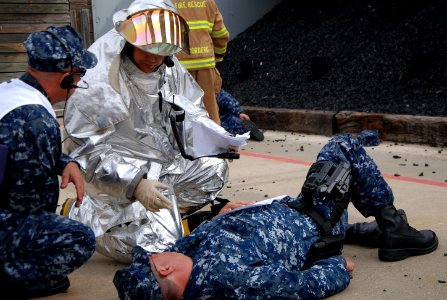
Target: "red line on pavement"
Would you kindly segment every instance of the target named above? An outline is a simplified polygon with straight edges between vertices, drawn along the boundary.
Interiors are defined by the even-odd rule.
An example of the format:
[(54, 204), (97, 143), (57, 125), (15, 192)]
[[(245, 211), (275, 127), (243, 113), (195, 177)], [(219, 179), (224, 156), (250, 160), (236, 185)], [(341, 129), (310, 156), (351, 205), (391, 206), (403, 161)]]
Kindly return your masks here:
[(242, 155), (254, 157), (262, 158), (266, 159), (279, 161), (296, 164), (308, 166), (310, 166), (313, 164), (308, 162), (289, 158), (272, 156), (263, 154), (250, 152), (244, 151), (240, 151), (238, 152)]
[(410, 177), (400, 176), (391, 175), (391, 174), (382, 173), (383, 177), (387, 179), (389, 179), (401, 181), (416, 183), (434, 186), (445, 187), (447, 187), (447, 182), (440, 182), (428, 180), (414, 178)]
[[(244, 151), (240, 151), (240, 154), (244, 156), (248, 156), (266, 159), (272, 160), (301, 165), (308, 166), (312, 165), (312, 163), (304, 161), (294, 159), (263, 154)], [(395, 176), (390, 174), (382, 173), (383, 177), (387, 179), (409, 182), (427, 185), (443, 187), (447, 187), (447, 182), (440, 182), (415, 178), (402, 176)]]

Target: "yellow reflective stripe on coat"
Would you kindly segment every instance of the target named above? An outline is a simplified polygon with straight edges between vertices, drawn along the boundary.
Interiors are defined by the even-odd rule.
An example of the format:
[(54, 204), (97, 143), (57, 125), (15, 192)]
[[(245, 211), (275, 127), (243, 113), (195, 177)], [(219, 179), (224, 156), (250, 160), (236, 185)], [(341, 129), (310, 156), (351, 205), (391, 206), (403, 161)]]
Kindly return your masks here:
[(217, 54), (224, 55), (226, 53), (227, 49), (227, 47), (214, 47), (214, 52)]
[(186, 60), (179, 60), (182, 65), (187, 69), (198, 69), (215, 67), (215, 58), (213, 57), (211, 58), (198, 59)]
[(187, 21), (187, 23), (189, 27), (190, 30), (197, 30), (204, 29), (209, 31), (210, 32), (212, 31), (214, 24), (211, 22), (206, 21), (208, 20), (199, 20), (195, 21)]
[(214, 30), (211, 34), (211, 37), (214, 38), (218, 38), (227, 37), (229, 34), (228, 30), (225, 27), (219, 30), (215, 31)]

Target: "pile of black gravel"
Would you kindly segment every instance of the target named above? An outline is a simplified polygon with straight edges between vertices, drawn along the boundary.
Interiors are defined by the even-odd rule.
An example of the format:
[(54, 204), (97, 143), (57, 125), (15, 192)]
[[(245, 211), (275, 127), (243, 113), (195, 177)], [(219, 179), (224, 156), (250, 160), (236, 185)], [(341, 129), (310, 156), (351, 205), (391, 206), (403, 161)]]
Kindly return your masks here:
[(343, 110), (447, 117), (447, 0), (284, 0), (259, 21), (230, 41), (228, 54), (218, 67), (223, 79), (223, 88), (233, 94), (243, 105), (259, 107), (305, 109), (338, 111)]

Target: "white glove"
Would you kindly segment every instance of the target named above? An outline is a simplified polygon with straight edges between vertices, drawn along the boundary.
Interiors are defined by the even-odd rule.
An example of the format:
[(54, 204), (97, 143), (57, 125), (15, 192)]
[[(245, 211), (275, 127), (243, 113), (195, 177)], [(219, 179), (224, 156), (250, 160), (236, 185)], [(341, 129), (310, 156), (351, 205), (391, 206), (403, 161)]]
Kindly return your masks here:
[(152, 212), (156, 212), (164, 208), (168, 209), (172, 207), (170, 200), (161, 193), (158, 189), (162, 189), (164, 190), (168, 189), (168, 186), (156, 180), (150, 180), (142, 179), (137, 186), (135, 190), (134, 195), (146, 209)]

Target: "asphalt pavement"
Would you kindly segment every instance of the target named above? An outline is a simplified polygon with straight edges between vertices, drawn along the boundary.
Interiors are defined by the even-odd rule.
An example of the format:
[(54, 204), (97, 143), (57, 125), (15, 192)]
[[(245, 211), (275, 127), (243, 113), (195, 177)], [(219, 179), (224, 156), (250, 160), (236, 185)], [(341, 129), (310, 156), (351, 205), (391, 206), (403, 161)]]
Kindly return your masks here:
[[(347, 289), (331, 299), (447, 299), (447, 222), (446, 218), (447, 206), (447, 149), (422, 145), (390, 142), (382, 142), (379, 146), (366, 149), (375, 160), (393, 190), (395, 198), (395, 207), (405, 209), (410, 225), (418, 229), (433, 229), (439, 237), (439, 248), (431, 254), (410, 258), (397, 262), (383, 262), (378, 259), (377, 250), (358, 246), (346, 245), (343, 254), (351, 257), (356, 265), (351, 282)], [(330, 137), (269, 130), (264, 132), (266, 139), (262, 142), (251, 141), (240, 149), (241, 158), (230, 163), (230, 180), (220, 195), (232, 201), (262, 200), (280, 195), (298, 195), (309, 166), (313, 163), (318, 152)], [(115, 271), (125, 266), (96, 253), (88, 262), (69, 276), (71, 285), (67, 292), (46, 299), (119, 299), (112, 281)], [(350, 222), (370, 220), (362, 217), (351, 204), (348, 209), (350, 214)], [(73, 186), (69, 186), (66, 190), (61, 190), (60, 205), (67, 198), (75, 195)]]

